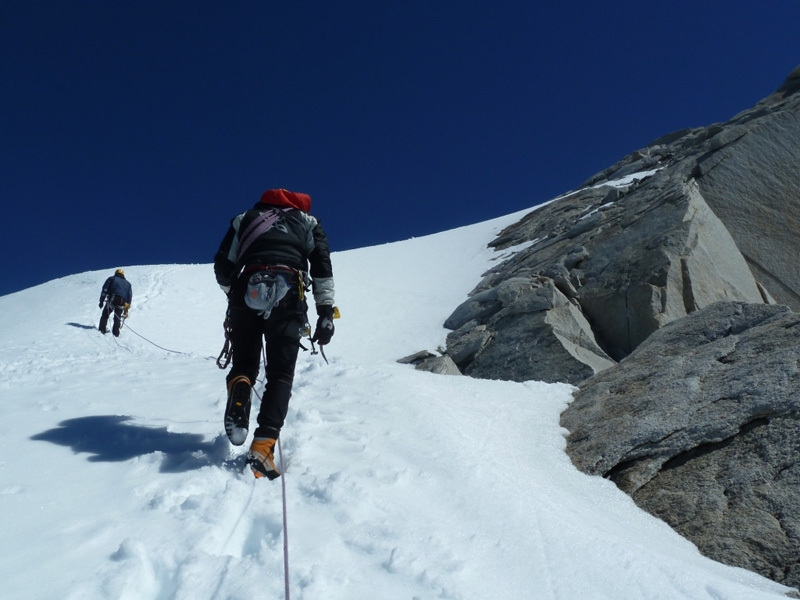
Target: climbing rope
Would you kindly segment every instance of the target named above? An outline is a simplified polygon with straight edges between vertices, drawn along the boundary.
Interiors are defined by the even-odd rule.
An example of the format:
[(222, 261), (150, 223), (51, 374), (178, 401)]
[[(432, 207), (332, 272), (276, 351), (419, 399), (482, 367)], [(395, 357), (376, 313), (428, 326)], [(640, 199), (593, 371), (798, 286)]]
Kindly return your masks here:
[(282, 475), (281, 479), (282, 485), (283, 522), (283, 541), (284, 565), (285, 600), (290, 600), (289, 560), (288, 543), (287, 512), (286, 490), (285, 477), (285, 470), (281, 445), (279, 437), (277, 443), (279, 456), (280, 468)]
[(130, 349), (125, 346), (122, 345), (117, 338), (118, 337), (113, 337), (114, 341), (118, 348), (120, 348), (129, 352), (133, 352)]
[[(284, 574), (285, 592), (285, 600), (290, 600), (289, 556), (288, 533), (287, 503), (286, 498), (285, 467), (283, 457), (280, 435), (277, 440), (277, 445), (281, 477), (282, 493), (283, 533)], [(267, 365), (266, 348), (262, 343), (262, 354), (265, 374)], [(263, 397), (258, 394), (253, 385), (253, 393), (258, 397), (260, 402), (263, 402)], [(260, 383), (266, 386), (266, 381), (262, 381), (258, 378), (255, 383)]]
[(143, 336), (134, 330), (128, 325), (127, 329), (142, 339), (146, 341), (156, 347), (167, 352), (178, 354), (186, 355), (188, 353), (168, 349), (161, 346)]

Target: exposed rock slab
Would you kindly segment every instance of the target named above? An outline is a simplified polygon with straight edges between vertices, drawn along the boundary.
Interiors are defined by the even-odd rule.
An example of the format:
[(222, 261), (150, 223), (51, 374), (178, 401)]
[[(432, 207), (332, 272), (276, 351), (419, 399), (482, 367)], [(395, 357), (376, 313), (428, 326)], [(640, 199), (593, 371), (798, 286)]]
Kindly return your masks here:
[[(471, 297), (456, 309), (444, 325), (456, 331), (448, 337), (448, 353), (464, 373), (477, 377), (520, 380), (566, 381), (574, 384), (614, 364), (665, 324), (719, 300), (763, 301), (763, 295), (731, 236), (705, 202), (695, 181), (676, 179), (668, 173), (651, 173), (645, 182), (619, 187), (603, 186), (579, 192), (540, 209), (521, 222), (505, 230), (493, 244), (501, 249), (532, 241), (488, 273)], [(471, 339), (470, 352), (463, 352), (464, 339)]]
[(786, 307), (740, 303), (717, 303), (660, 329), (639, 346), (626, 360), (581, 384), (574, 401), (562, 415), (561, 424), (569, 430), (567, 450), (576, 466), (587, 473), (608, 477), (633, 497), (640, 507), (661, 518), (693, 542), (705, 555), (725, 563), (744, 567), (791, 586), (800, 586), (800, 460), (800, 316)]
[(686, 173), (698, 182), (703, 197), (730, 232), (756, 278), (776, 301), (800, 312), (800, 262), (785, 259), (795, 254), (800, 234), (800, 88), (800, 67), (796, 67), (777, 90), (753, 107), (738, 114), (726, 123), (717, 123), (706, 127), (682, 130), (665, 136), (624, 158), (620, 162), (589, 179), (584, 185), (595, 185), (631, 173), (659, 166)]
[[(535, 369), (540, 380), (553, 382), (563, 380), (565, 372), (570, 379), (582, 380), (614, 363), (596, 343), (591, 328), (580, 310), (547, 278), (512, 277), (499, 285), (476, 295), (457, 309), (446, 323), (447, 327), (458, 327), (447, 337), (448, 353), (458, 365), (472, 365), (469, 375), (491, 379), (513, 379), (513, 373), (525, 373)], [(480, 354), (481, 361), (474, 360)]]
[(436, 374), (455, 375), (461, 375), (461, 373), (453, 360), (447, 355), (436, 355), (426, 350), (422, 350), (397, 360), (398, 363), (414, 365), (416, 370), (431, 372)]
[[(582, 188), (534, 211), (501, 233), (491, 245), (507, 253), (507, 259), (489, 272), (464, 305), (458, 307), (445, 325), (457, 331), (448, 342), (448, 352), (461, 371), (472, 376), (520, 380), (535, 379), (576, 383), (625, 357), (658, 328), (717, 301), (742, 301), (750, 303), (782, 303), (800, 311), (800, 262), (794, 259), (800, 235), (800, 74), (798, 67), (774, 94), (725, 123), (668, 134), (589, 179)], [(579, 336), (560, 334), (551, 324), (566, 322), (549, 312), (567, 312), (560, 300), (542, 308), (542, 287), (553, 286), (573, 305), (566, 331), (581, 331)], [(509, 282), (518, 294), (510, 298), (499, 290)], [(451, 341), (459, 351), (449, 351)]]
[(800, 66), (775, 93), (727, 122), (668, 134), (589, 179), (582, 187), (532, 212), (502, 232), (492, 244), (503, 257), (444, 324), (451, 328), (446, 353), (464, 374), (495, 379), (565, 381), (580, 385), (576, 398), (561, 418), (569, 433), (567, 452), (584, 472), (611, 478), (647, 511), (664, 519), (713, 559), (752, 570), (790, 586), (800, 587), (800, 338), (800, 280), (800, 159)]

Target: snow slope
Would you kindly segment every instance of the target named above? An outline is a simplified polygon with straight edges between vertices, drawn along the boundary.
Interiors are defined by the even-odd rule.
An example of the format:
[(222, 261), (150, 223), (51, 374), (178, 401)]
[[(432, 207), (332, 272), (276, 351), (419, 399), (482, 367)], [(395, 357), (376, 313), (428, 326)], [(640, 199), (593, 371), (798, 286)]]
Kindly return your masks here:
[[(395, 360), (420, 349), (435, 350), (447, 336), (441, 324), (498, 256), (485, 247), (498, 230), (522, 216), (517, 215), (409, 241), (333, 254), (338, 303), (342, 312), (326, 363), (317, 355), (300, 353), (293, 399), (282, 437), (288, 520), (289, 591), (295, 600), (418, 600), (623, 599), (752, 600), (784, 597), (785, 588), (749, 572), (711, 562), (666, 525), (644, 513), (609, 482), (581, 474), (570, 464), (558, 418), (572, 394), (568, 385), (487, 381), (417, 372)], [(225, 374), (214, 364), (223, 342), (224, 296), (215, 285), (211, 265), (124, 266), (135, 293), (131, 315), (119, 340), (96, 331), (100, 286), (118, 264), (107, 269), (62, 278), (0, 299), (0, 595), (6, 599), (242, 600), (285, 597), (281, 479), (269, 483), (242, 472), (222, 430)]]

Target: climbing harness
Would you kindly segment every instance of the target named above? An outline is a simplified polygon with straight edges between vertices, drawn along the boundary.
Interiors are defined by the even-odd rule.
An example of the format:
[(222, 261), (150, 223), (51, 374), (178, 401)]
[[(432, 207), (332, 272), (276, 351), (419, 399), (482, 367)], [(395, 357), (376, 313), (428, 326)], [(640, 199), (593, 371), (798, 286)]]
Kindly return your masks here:
[(261, 265), (245, 268), (239, 277), (248, 276), (244, 298), (245, 304), (264, 318), (268, 319), (273, 309), (278, 305), (294, 286), (300, 301), (304, 300), (303, 274), (296, 269), (285, 265)]
[[(260, 273), (279, 274), (290, 274), (296, 277), (298, 298), (301, 303), (306, 301), (306, 291), (310, 284), (307, 273), (284, 265), (278, 265), (262, 266), (257, 266), (243, 269), (239, 275), (240, 277), (248, 274), (252, 277)], [(227, 369), (231, 362), (233, 353), (230, 340), (232, 329), (230, 325), (230, 308), (229, 306), (223, 323), (224, 339), (223, 347), (217, 358), (216, 363), (221, 370)], [(308, 320), (306, 312), (304, 325), (300, 334), (301, 339), (307, 338), (311, 346), (311, 355), (320, 354), (328, 365), (329, 363), (321, 344), (318, 351), (312, 336), (312, 329)], [(334, 319), (340, 318), (340, 314), (338, 308), (334, 307)], [(299, 347), (305, 351), (309, 351), (301, 342)]]

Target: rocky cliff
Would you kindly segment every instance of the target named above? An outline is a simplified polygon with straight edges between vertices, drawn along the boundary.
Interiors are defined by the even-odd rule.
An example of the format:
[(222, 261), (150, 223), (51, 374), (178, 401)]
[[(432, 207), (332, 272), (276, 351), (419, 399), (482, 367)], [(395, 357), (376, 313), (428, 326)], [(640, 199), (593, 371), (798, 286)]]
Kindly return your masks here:
[(501, 233), (492, 245), (499, 250), (514, 250), (511, 257), (494, 268), (444, 324), (453, 330), (447, 339), (448, 353), (463, 373), (478, 377), (521, 380), (569, 381), (576, 384), (621, 360), (659, 327), (718, 301), (778, 302), (800, 311), (800, 261), (793, 260), (800, 222), (800, 71), (798, 67), (776, 93), (726, 123), (668, 135), (588, 180), (582, 188), (540, 207)]
[(794, 254), (800, 237), (800, 66), (775, 93), (726, 122), (669, 134), (591, 178), (579, 189), (538, 208), (500, 234), (492, 245), (506, 256), (450, 316), (445, 361), (465, 374), (482, 378), (571, 382), (578, 387), (574, 401), (561, 417), (569, 433), (567, 450), (578, 469), (612, 479), (646, 510), (664, 519), (712, 558), (756, 571), (790, 586), (800, 586), (800, 460), (800, 315), (800, 263)]
[(800, 315), (785, 307), (721, 301), (662, 328), (642, 343), (625, 361), (581, 384), (570, 407), (562, 415), (562, 425), (569, 430), (568, 451), (575, 465), (584, 472), (610, 478), (642, 508), (659, 517), (696, 544), (703, 554), (725, 563), (748, 568), (790, 586), (800, 587), (800, 402)]

